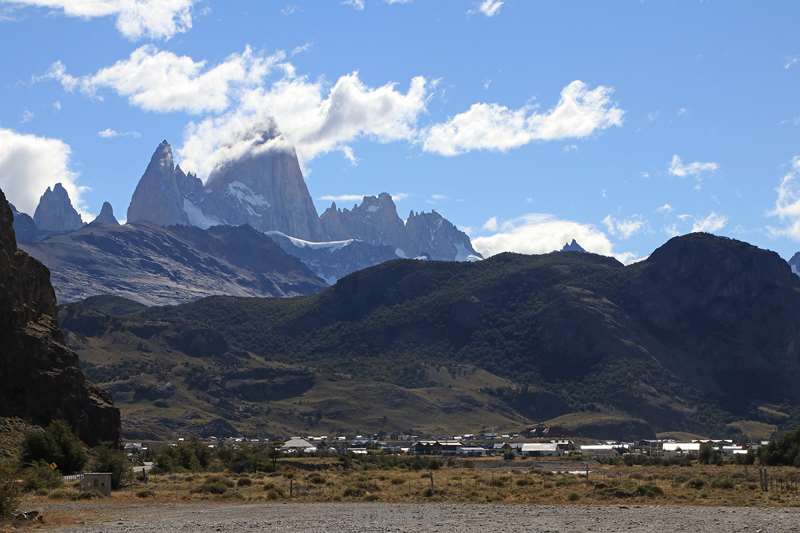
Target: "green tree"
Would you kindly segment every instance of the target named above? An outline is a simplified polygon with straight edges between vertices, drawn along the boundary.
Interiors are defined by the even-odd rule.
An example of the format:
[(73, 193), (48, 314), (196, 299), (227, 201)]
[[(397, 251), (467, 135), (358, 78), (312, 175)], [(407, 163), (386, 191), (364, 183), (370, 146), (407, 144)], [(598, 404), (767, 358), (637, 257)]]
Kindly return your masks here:
[(127, 481), (132, 478), (132, 468), (126, 454), (122, 451), (112, 448), (107, 445), (102, 445), (94, 449), (95, 459), (94, 457), (93, 468), (96, 472), (111, 473), (112, 477), (112, 489), (118, 489)]
[(767, 446), (762, 447), (759, 451), (759, 457), (762, 464), (769, 465), (780, 465), (800, 467), (800, 427), (794, 431), (779, 435), (772, 439)]
[(64, 421), (52, 421), (44, 431), (33, 431), (27, 434), (23, 442), (21, 458), (23, 463), (28, 465), (43, 461), (49, 464), (54, 464), (64, 474), (71, 474), (81, 471), (87, 461), (87, 456), (81, 441)]
[(699, 461), (701, 464), (712, 465), (718, 465), (722, 463), (722, 456), (719, 450), (714, 447), (712, 443), (702, 443), (700, 448), (699, 457)]

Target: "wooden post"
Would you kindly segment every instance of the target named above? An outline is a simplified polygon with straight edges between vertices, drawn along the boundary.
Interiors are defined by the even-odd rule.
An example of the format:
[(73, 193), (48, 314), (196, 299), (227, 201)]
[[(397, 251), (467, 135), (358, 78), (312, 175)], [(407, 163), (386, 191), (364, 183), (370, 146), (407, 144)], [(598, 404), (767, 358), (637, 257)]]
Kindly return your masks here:
[(293, 496), (293, 479), (290, 479), (290, 498), (294, 497)]
[(434, 475), (432, 470), (430, 473), (430, 488), (431, 494), (434, 494)]

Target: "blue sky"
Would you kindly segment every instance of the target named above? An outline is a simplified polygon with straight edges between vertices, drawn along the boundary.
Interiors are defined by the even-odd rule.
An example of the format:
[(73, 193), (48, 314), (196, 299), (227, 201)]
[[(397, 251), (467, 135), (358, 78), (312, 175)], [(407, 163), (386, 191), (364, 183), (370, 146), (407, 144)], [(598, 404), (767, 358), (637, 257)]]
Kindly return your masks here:
[(331, 202), (325, 199), (386, 191), (397, 195), (401, 217), (410, 211), (436, 209), (470, 233), (480, 251), (545, 252), (571, 236), (592, 250), (629, 260), (646, 256), (671, 236), (701, 228), (757, 244), (789, 257), (800, 248), (800, 97), (800, 3), (772, 2), (769, 9), (745, 1), (622, 2), (490, 0), (322, 1), (213, 0), (0, 0), (0, 47), (5, 51), (0, 81), (0, 186), (26, 211), (48, 183), (66, 180), (86, 213), (96, 213), (107, 199), (123, 219), (133, 190), (158, 142), (168, 138), (183, 164), (203, 174), (246, 144), (246, 132), (274, 118), (301, 154), (309, 188), (320, 212)]

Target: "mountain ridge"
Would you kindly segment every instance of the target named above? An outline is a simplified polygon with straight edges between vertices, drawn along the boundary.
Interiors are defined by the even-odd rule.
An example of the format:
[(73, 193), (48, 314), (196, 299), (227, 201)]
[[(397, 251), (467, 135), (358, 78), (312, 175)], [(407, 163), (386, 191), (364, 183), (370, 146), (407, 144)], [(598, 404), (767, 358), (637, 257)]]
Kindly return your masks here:
[[(395, 430), (423, 427), (434, 432), (465, 431), (480, 419), (509, 428), (565, 417), (596, 419), (610, 416), (642, 438), (667, 430), (735, 435), (742, 420), (784, 425), (800, 419), (800, 393), (794, 384), (800, 376), (800, 348), (794, 340), (800, 327), (800, 281), (777, 255), (737, 241), (701, 233), (671, 239), (646, 260), (626, 267), (614, 259), (587, 253), (558, 252), (537, 256), (504, 253), (474, 264), (394, 260), (351, 274), (319, 294), (290, 300), (215, 297), (180, 306), (142, 310), (109, 321), (88, 337), (79, 325), (82, 315), (96, 312), (90, 304), (77, 303), (63, 309), (75, 348), (88, 359), (91, 376), (137, 380), (114, 362), (120, 352), (135, 360), (139, 355), (130, 348), (141, 323), (158, 324), (160, 333), (145, 339), (152, 354), (181, 330), (213, 332), (225, 349), (205, 354), (205, 364), (220, 365), (234, 356), (248, 366), (285, 365), (311, 376), (305, 386), (286, 397), (246, 401), (217, 380), (216, 385), (178, 384), (182, 401), (203, 401), (195, 423), (180, 422), (185, 429), (207, 418), (224, 417), (242, 431), (255, 428), (255, 420), (272, 431)], [(130, 426), (163, 433), (149, 404), (133, 401), (137, 414)], [(240, 414), (201, 399), (213, 389), (212, 397), (244, 402)], [(370, 415), (360, 419), (354, 415), (368, 397)], [(766, 419), (769, 410), (786, 413), (785, 420)], [(347, 391), (363, 390), (360, 401)], [(223, 366), (209, 374), (223, 378)]]

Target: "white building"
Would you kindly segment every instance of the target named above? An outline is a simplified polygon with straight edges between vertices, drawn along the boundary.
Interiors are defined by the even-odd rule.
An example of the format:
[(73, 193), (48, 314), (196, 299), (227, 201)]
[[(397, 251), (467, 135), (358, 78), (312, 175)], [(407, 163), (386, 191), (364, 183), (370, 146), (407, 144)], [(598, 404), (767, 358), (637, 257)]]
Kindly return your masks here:
[(294, 437), (286, 442), (281, 448), (282, 451), (290, 453), (315, 453), (318, 449), (306, 440), (298, 437)]
[(524, 443), (520, 450), (522, 455), (527, 456), (557, 456), (561, 453), (559, 449), (558, 444), (554, 442), (548, 443)]

